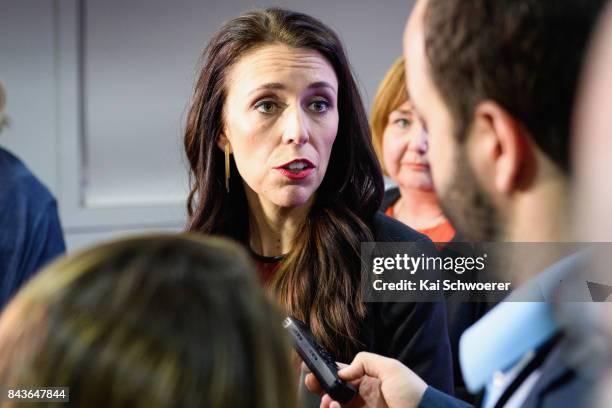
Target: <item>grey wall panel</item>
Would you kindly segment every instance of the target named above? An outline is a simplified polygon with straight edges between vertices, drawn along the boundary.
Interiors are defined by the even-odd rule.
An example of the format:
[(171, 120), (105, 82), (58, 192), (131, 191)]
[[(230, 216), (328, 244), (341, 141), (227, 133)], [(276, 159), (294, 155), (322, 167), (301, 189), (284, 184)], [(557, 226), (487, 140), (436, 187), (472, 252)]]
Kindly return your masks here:
[(183, 202), (185, 194), (185, 167), (182, 160), (181, 139), (184, 114), (193, 83), (199, 55), (209, 39), (223, 22), (251, 8), (277, 5), (310, 13), (335, 28), (345, 43), (365, 100), (368, 105), (380, 79), (393, 60), (400, 55), (403, 26), (411, 4), (405, 1), (387, 1), (383, 6), (370, 1), (305, 2), (296, 0), (256, 3), (238, 0), (219, 2), (188, 0), (169, 2), (161, 0), (135, 1), (109, 0), (103, 1), (85, 1), (83, 12), (83, 82), (86, 161), (86, 204), (93, 207)]
[(276, 1), (227, 0), (223, 1), (183, 0), (170, 2), (162, 0), (0, 0), (0, 77), (8, 91), (8, 112), (12, 121), (11, 127), (0, 136), (0, 144), (16, 152), (57, 195), (70, 249), (124, 232), (145, 231), (158, 228), (176, 230), (184, 225), (187, 176), (181, 145), (185, 114), (202, 50), (222, 23), (251, 8), (276, 5), (312, 14), (334, 28), (343, 40), (367, 107), (384, 72), (401, 53), (401, 40), (404, 24), (413, 4), (413, 0), (376, 2), (367, 0), (305, 1), (292, 0)]
[(55, 1), (21, 0), (1, 0), (0, 5), (0, 80), (6, 89), (7, 97), (6, 111), (12, 124), (0, 136), (0, 145), (12, 151), (25, 161), (35, 174), (54, 192), (58, 192), (57, 154), (58, 150), (56, 106), (56, 89), (55, 28), (54, 23)]

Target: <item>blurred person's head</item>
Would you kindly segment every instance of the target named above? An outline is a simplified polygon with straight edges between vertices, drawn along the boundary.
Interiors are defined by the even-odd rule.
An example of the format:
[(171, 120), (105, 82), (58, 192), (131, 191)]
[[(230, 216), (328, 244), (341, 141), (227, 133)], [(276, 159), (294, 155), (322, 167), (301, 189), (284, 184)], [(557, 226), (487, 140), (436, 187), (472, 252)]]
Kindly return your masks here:
[(57, 261), (32, 279), (7, 307), (0, 320), (0, 383), (14, 388), (60, 386), (69, 388), (71, 403), (78, 406), (178, 407), (182, 406), (245, 407), (295, 406), (295, 381), (292, 377), (288, 349), (277, 310), (269, 303), (255, 279), (251, 263), (244, 251), (226, 240), (190, 236), (158, 235), (121, 240), (98, 246)]
[(581, 85), (574, 118), (572, 158), (575, 169), (574, 201), (576, 213), (575, 222), (576, 236), (579, 241), (595, 242), (594, 249), (589, 260), (589, 270), (596, 278), (589, 277), (604, 290), (601, 303), (581, 304), (571, 316), (578, 320), (588, 322), (587, 328), (580, 333), (583, 348), (590, 346), (592, 355), (604, 372), (597, 375), (599, 385), (597, 391), (593, 393), (595, 407), (608, 407), (612, 398), (612, 323), (610, 317), (612, 313), (610, 267), (612, 263), (612, 253), (608, 248), (612, 239), (612, 221), (608, 213), (612, 207), (612, 187), (606, 177), (612, 172), (610, 156), (612, 149), (612, 54), (612, 3), (609, 3), (602, 17), (597, 33), (590, 48), (588, 62), (581, 76)]
[(427, 154), (428, 142), (420, 125), (414, 116), (406, 87), (404, 60), (400, 58), (392, 66), (383, 79), (374, 98), (370, 119), (373, 143), (377, 155), (386, 175), (390, 177), (402, 189), (412, 189), (429, 192), (434, 192)]
[(516, 0), (508, 1), (486, 0), (419, 0), (406, 29), (405, 46), (408, 91), (416, 113), (428, 135), (433, 180), (446, 214), (455, 227), (468, 238), (474, 240), (502, 239), (532, 241), (565, 239), (567, 192), (569, 177), (569, 127), (577, 80), (588, 38), (604, 0)]
[(372, 234), (367, 224), (380, 205), (383, 192), (382, 175), (372, 147), (366, 114), (343, 47), (335, 32), (316, 19), (301, 13), (274, 8), (248, 12), (224, 24), (206, 48), (187, 120), (184, 142), (192, 176), (191, 191), (188, 198), (189, 230), (230, 236), (252, 248), (260, 246), (266, 221), (295, 218), (295, 235), (289, 240), (290, 248), (283, 249), (283, 261), (271, 284), (287, 312), (310, 325), (317, 339), (334, 352), (354, 350), (358, 347), (358, 321), (366, 312), (361, 300), (359, 264), (360, 242), (372, 240)]
[(609, 5), (603, 15), (600, 27), (590, 50), (588, 62), (582, 76), (582, 85), (577, 101), (572, 151), (576, 173), (575, 205), (577, 212), (578, 239), (590, 242), (612, 242), (612, 220), (608, 213), (612, 207), (612, 188), (607, 178), (612, 172), (612, 47), (612, 5)]
[(8, 121), (7, 117), (4, 110), (5, 108), (6, 100), (6, 96), (4, 88), (1, 82), (0, 83), (0, 133), (2, 132), (3, 128), (7, 125)]

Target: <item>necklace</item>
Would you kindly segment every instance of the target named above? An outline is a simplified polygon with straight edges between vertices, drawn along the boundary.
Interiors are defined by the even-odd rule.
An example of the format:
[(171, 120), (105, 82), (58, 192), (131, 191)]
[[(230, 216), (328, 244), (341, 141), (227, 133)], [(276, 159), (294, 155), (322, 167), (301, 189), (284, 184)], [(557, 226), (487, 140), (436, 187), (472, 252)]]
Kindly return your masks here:
[(248, 249), (251, 255), (257, 260), (263, 263), (276, 263), (281, 261), (285, 259), (286, 255), (287, 254), (272, 256), (267, 256), (256, 253), (249, 245)]

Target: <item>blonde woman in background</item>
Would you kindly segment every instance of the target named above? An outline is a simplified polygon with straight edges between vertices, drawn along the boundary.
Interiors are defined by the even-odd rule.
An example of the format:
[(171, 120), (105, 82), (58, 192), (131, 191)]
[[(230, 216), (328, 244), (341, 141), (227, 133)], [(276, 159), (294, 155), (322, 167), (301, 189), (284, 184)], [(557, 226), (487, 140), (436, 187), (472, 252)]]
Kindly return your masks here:
[[(86, 407), (295, 407), (297, 393), (289, 359), (289, 348), (282, 331), (281, 316), (266, 298), (257, 281), (248, 255), (234, 244), (224, 240), (190, 235), (158, 235), (111, 242), (60, 260), (36, 276), (7, 307), (0, 320), (0, 384), (16, 389), (26, 387), (69, 387), (70, 405)], [(17, 400), (15, 405), (28, 404)]]
[(444, 215), (433, 185), (427, 153), (428, 149), (426, 130), (421, 127), (413, 113), (413, 108), (406, 90), (404, 61), (401, 57), (392, 66), (381, 83), (374, 100), (370, 119), (374, 148), (386, 176), (395, 182), (397, 186), (386, 191), (381, 211), (426, 235), (434, 242), (445, 243), (453, 239), (455, 231)]

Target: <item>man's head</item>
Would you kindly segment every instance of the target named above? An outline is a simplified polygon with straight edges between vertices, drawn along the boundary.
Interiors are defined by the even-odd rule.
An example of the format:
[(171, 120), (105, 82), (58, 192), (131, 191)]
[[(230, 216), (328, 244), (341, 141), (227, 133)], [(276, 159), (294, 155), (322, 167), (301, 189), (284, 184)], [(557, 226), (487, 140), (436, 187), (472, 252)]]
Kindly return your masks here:
[(408, 88), (418, 115), (429, 135), (431, 162), (446, 163), (432, 168), (432, 175), (443, 206), (454, 225), (467, 237), (474, 240), (493, 240), (505, 235), (520, 211), (537, 193), (564, 190), (546, 186), (564, 186), (570, 173), (568, 135), (576, 83), (588, 38), (604, 0), (419, 0), (406, 29), (405, 47)]

